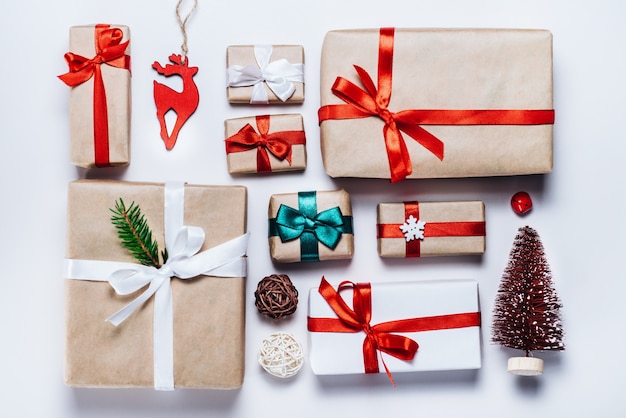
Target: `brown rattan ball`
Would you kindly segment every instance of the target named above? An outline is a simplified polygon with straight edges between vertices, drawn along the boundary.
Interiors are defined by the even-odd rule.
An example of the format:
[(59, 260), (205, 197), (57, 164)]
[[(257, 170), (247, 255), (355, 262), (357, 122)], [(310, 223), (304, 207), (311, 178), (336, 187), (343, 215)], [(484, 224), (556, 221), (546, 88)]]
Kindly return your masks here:
[(298, 300), (298, 292), (288, 276), (283, 274), (273, 274), (262, 279), (258, 284), (255, 294), (255, 304), (259, 312), (273, 319), (277, 319), (291, 315), (296, 311)]

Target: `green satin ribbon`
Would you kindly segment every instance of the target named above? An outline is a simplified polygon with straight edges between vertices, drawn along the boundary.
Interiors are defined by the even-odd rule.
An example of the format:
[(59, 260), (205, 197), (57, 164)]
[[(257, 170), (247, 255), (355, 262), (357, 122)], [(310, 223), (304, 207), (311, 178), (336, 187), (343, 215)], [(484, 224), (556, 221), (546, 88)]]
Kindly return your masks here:
[(317, 209), (316, 192), (298, 192), (298, 209), (281, 204), (276, 217), (269, 220), (269, 236), (279, 236), (283, 243), (300, 238), (301, 261), (319, 261), (318, 241), (333, 251), (340, 240), (343, 233), (353, 233), (352, 216), (343, 216), (339, 207), (337, 206), (318, 213)]

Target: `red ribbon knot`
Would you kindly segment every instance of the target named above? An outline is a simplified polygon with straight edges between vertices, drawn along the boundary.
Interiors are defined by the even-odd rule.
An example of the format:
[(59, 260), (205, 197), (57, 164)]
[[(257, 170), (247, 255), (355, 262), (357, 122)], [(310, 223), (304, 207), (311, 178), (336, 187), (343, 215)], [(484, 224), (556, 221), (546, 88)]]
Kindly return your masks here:
[(419, 125), (533, 125), (554, 123), (554, 110), (498, 110), (447, 110), (437, 109), (407, 110), (392, 112), (387, 109), (391, 98), (395, 28), (380, 28), (378, 62), (378, 86), (376, 86), (368, 72), (357, 65), (353, 65), (364, 90), (341, 76), (337, 77), (331, 89), (332, 93), (346, 103), (325, 105), (318, 110), (318, 119), (320, 124), (327, 120), (339, 120), (365, 118), (377, 116), (384, 122), (383, 133), (389, 163), (391, 182), (399, 182), (412, 173), (412, 165), (402, 132), (408, 135), (440, 160), (444, 159), (444, 143)]
[(305, 144), (306, 140), (304, 131), (282, 131), (269, 133), (270, 123), (270, 115), (261, 115), (255, 117), (258, 132), (248, 123), (235, 134), (226, 139), (226, 153), (241, 152), (256, 148), (257, 150), (257, 172), (262, 173), (272, 172), (271, 164), (269, 158), (268, 151), (273, 155), (280, 160), (287, 160), (291, 166), (292, 158), (292, 145)]
[(110, 25), (98, 24), (95, 28), (94, 38), (96, 54), (93, 58), (87, 58), (71, 52), (66, 53), (64, 57), (68, 65), (69, 71), (63, 75), (57, 76), (68, 86), (73, 87), (83, 83), (94, 77), (93, 110), (94, 132), (94, 145), (95, 165), (99, 167), (110, 166), (108, 118), (106, 92), (100, 66), (106, 64), (116, 68), (130, 70), (130, 56), (125, 54), (127, 48), (130, 41), (122, 42), (123, 36), (122, 30), (118, 28), (110, 28)]
[(396, 129), (395, 124), (395, 120), (394, 115), (392, 112), (385, 108), (379, 108), (381, 107), (377, 108), (377, 113), (386, 125), (391, 129)]
[(374, 332), (373, 330), (369, 323), (367, 323), (362, 325), (362, 328), (368, 338), (373, 340), (374, 342), (375, 340)]

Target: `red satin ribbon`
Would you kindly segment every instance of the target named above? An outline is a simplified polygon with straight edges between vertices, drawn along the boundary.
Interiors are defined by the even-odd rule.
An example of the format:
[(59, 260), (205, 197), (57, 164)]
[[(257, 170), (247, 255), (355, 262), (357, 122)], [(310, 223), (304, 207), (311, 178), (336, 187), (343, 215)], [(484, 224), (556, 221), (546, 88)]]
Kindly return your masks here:
[(110, 166), (109, 153), (109, 139), (107, 102), (105, 88), (101, 71), (101, 64), (105, 63), (113, 67), (130, 70), (130, 56), (125, 54), (127, 48), (130, 41), (122, 42), (123, 34), (122, 30), (118, 28), (110, 28), (110, 25), (98, 24), (95, 28), (95, 36), (94, 36), (96, 55), (90, 59), (71, 52), (66, 53), (64, 57), (70, 70), (59, 77), (63, 82), (72, 87), (83, 83), (93, 77), (94, 83), (93, 117), (94, 123), (94, 142), (95, 164), (98, 167)]
[[(418, 343), (407, 337), (392, 333), (397, 332), (418, 332), (469, 327), (480, 325), (480, 312), (475, 312), (406, 319), (385, 322), (374, 325), (370, 324), (372, 312), (371, 297), (371, 287), (369, 283), (354, 283), (346, 281), (342, 282), (336, 291), (323, 277), (319, 287), (319, 292), (339, 318), (307, 318), (308, 331), (314, 332), (352, 333), (364, 331), (365, 339), (363, 343), (363, 353), (365, 373), (379, 373), (377, 350), (403, 360), (408, 361), (413, 359), (419, 347)], [(349, 307), (338, 292), (349, 288), (353, 288), (353, 309)], [(382, 363), (391, 382), (395, 385), (392, 376), (383, 359)]]
[[(424, 229), (424, 238), (433, 237), (460, 236), (485, 236), (486, 232), (486, 226), (484, 221), (467, 221), (463, 222), (426, 222)], [(405, 236), (399, 227), (403, 224), (377, 224), (377, 238), (400, 238), (405, 239)], [(406, 257), (420, 257), (420, 253), (421, 239), (415, 239), (410, 241), (406, 242)], [(408, 219), (410, 215), (419, 220), (419, 202), (404, 202), (405, 214), (405, 219)]]
[(256, 116), (257, 133), (251, 125), (247, 124), (235, 134), (226, 139), (226, 153), (247, 151), (257, 147), (257, 172), (262, 173), (272, 172), (268, 151), (282, 161), (285, 159), (291, 164), (292, 158), (292, 145), (303, 144), (307, 143), (304, 131), (283, 131), (268, 133), (270, 125), (270, 115), (263, 115), (261, 116)]
[(391, 175), (391, 182), (396, 182), (404, 179), (412, 173), (411, 160), (401, 131), (407, 134), (435, 155), (438, 159), (443, 160), (444, 154), (444, 145), (442, 141), (424, 129), (419, 125), (533, 125), (554, 123), (554, 110), (446, 110), (436, 109), (406, 110), (394, 113), (388, 110), (392, 89), (393, 50), (394, 46), (394, 28), (381, 28), (379, 39), (378, 86), (376, 86), (368, 73), (361, 67), (353, 65), (365, 91), (350, 81), (342, 77), (337, 78), (331, 89), (334, 95), (347, 103), (322, 106), (318, 112), (319, 123), (331, 119), (351, 119), (377, 116), (384, 121), (383, 131)]

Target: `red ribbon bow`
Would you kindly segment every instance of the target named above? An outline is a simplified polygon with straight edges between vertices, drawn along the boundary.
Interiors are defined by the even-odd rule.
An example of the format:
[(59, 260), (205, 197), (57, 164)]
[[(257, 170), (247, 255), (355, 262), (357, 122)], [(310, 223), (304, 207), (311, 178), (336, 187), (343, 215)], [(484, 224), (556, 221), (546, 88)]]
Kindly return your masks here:
[(387, 108), (391, 100), (394, 38), (395, 28), (381, 28), (379, 39), (378, 86), (376, 86), (367, 71), (357, 65), (353, 65), (365, 89), (362, 89), (343, 77), (337, 77), (331, 89), (334, 95), (347, 103), (322, 106), (318, 112), (319, 123), (331, 119), (350, 119), (377, 116), (384, 122), (383, 131), (391, 175), (391, 182), (396, 182), (404, 179), (412, 173), (411, 159), (401, 132), (404, 132), (431, 152), (441, 161), (444, 156), (444, 145), (442, 141), (418, 125), (529, 125), (554, 123), (554, 110), (448, 110), (432, 109), (392, 112)]
[(73, 87), (85, 82), (93, 77), (94, 83), (93, 115), (94, 119), (94, 141), (95, 163), (97, 167), (109, 166), (109, 142), (108, 123), (107, 102), (105, 89), (101, 71), (101, 64), (105, 63), (113, 67), (130, 70), (130, 56), (125, 54), (127, 48), (130, 41), (122, 42), (123, 34), (122, 30), (118, 28), (110, 28), (110, 25), (98, 24), (95, 28), (94, 36), (96, 55), (90, 59), (68, 51), (64, 56), (69, 68), (68, 72), (58, 77), (69, 86)]
[(226, 139), (226, 153), (247, 151), (251, 149), (257, 148), (257, 172), (262, 173), (272, 172), (268, 151), (281, 160), (287, 160), (291, 165), (292, 157), (292, 145), (305, 144), (306, 140), (304, 131), (282, 131), (269, 133), (270, 121), (270, 115), (255, 116), (258, 132), (248, 123), (235, 134)]
[[(374, 325), (370, 324), (372, 314), (371, 287), (369, 283), (354, 283), (346, 281), (342, 282), (336, 291), (323, 276), (319, 288), (319, 292), (339, 318), (314, 318), (308, 317), (308, 331), (313, 332), (332, 332), (345, 333), (364, 332), (363, 353), (365, 373), (379, 373), (377, 350), (402, 360), (409, 361), (413, 359), (419, 347), (418, 343), (407, 337), (392, 333), (397, 332), (414, 332), (449, 329), (476, 326), (480, 326), (480, 314), (476, 312), (405, 319), (385, 322)], [(353, 288), (353, 309), (349, 307), (340, 295), (340, 291), (349, 288)], [(395, 385), (390, 371), (382, 358), (382, 362), (389, 380)]]
[[(463, 236), (485, 236), (486, 232), (486, 225), (484, 221), (467, 221), (463, 222), (426, 222), (424, 229), (424, 239), (430, 237)], [(377, 224), (377, 238), (406, 238), (400, 228), (401, 224)], [(421, 239), (414, 239), (406, 242), (406, 257), (420, 257)], [(405, 219), (412, 215), (419, 221), (419, 202), (404, 202), (405, 214)]]

